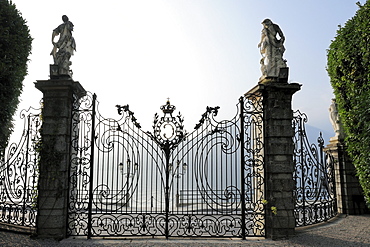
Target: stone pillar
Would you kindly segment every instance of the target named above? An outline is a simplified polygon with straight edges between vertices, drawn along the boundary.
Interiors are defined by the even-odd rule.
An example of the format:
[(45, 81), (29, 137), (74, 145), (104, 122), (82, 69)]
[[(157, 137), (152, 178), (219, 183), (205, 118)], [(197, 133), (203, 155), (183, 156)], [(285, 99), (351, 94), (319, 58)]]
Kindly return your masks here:
[(288, 84), (287, 80), (283, 80), (274, 77), (272, 78), (266, 78), (259, 83), (258, 87), (263, 96), (264, 120), (264, 143), (265, 165), (265, 189), (266, 209), (265, 226), (267, 238), (276, 239), (288, 238), (294, 235), (295, 229), (294, 207), (295, 203), (293, 195), (295, 184), (293, 177), (294, 167), (293, 159), (294, 143), (293, 144), (294, 131), (292, 125), (293, 116), (292, 105), (292, 95), (300, 89), (301, 85), (294, 83)]
[(76, 82), (70, 79), (51, 79), (36, 82), (35, 87), (40, 90), (43, 94), (42, 128), (41, 132), (42, 140), (40, 147), (39, 176), (38, 189), (37, 236), (40, 238), (47, 238), (62, 239), (66, 237), (68, 210), (68, 186), (71, 145), (71, 121), (73, 103), (74, 99), (78, 98), (86, 94), (86, 92), (79, 82)]
[(363, 191), (361, 187), (357, 176), (355, 168), (351, 160), (345, 150), (345, 147), (342, 141), (335, 138), (330, 140), (330, 142), (324, 150), (328, 152), (333, 155), (335, 161), (334, 166), (335, 181), (337, 202), (338, 213), (347, 214), (362, 214), (367, 212), (367, 209), (363, 194)]

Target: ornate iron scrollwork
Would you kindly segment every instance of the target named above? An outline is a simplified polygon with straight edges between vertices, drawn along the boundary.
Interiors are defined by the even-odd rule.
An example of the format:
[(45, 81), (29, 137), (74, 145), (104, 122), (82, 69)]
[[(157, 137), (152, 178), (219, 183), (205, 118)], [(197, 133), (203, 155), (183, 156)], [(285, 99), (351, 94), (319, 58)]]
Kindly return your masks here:
[[(79, 132), (75, 143), (81, 145), (76, 150), (86, 150), (90, 166), (85, 162), (75, 162), (71, 168), (73, 185), (70, 192), (71, 196), (69, 224), (69, 235), (106, 236), (182, 236), (189, 237), (198, 236), (229, 237), (263, 236), (263, 212), (260, 208), (263, 186), (262, 173), (258, 170), (264, 166), (257, 162), (263, 146), (259, 141), (262, 136), (260, 103), (259, 99), (254, 101), (247, 99), (238, 104), (240, 111), (233, 119), (219, 122), (214, 119), (220, 107), (208, 107), (193, 131), (189, 134), (184, 127), (184, 119), (180, 112), (175, 114), (176, 107), (168, 101), (160, 107), (163, 115), (155, 114), (152, 132), (144, 132), (128, 105), (116, 106), (121, 119), (104, 119), (98, 112), (91, 109), (76, 109), (75, 116), (88, 114), (74, 129)], [(96, 118), (96, 123), (92, 124), (91, 118)], [(246, 125), (243, 133), (240, 125)], [(245, 142), (240, 138), (245, 136)]]
[(334, 173), (334, 157), (329, 153), (324, 151), (324, 140), (321, 133), (317, 140), (317, 144), (310, 144), (306, 133), (305, 124), (308, 120), (307, 115), (298, 111), (294, 112), (293, 127), (295, 129), (294, 144), (294, 156), (295, 166), (294, 177), (296, 184), (296, 188), (294, 192), (295, 200), (295, 210), (296, 226), (300, 226), (309, 225), (325, 221), (335, 216), (337, 212), (335, 188)]
[(12, 225), (31, 227), (31, 230), (35, 230), (37, 210), (37, 197), (38, 193), (37, 186), (39, 174), (38, 164), (39, 156), (37, 149), (41, 143), (40, 131), (41, 125), (41, 117), (40, 110), (29, 108), (30, 109), (21, 111), (21, 117), (24, 121), (24, 127), (22, 135), (18, 143), (13, 143), (6, 148), (4, 156), (0, 158), (0, 222)]

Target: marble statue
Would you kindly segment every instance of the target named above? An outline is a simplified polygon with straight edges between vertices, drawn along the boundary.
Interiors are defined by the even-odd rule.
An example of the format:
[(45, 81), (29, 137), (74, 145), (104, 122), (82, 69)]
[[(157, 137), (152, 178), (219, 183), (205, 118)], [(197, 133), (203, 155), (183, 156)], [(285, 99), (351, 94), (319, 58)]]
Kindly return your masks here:
[(270, 19), (266, 19), (261, 23), (263, 27), (261, 35), (261, 40), (258, 46), (262, 55), (262, 59), (260, 60), (262, 76), (260, 79), (267, 77), (279, 77), (280, 68), (287, 68), (286, 60), (283, 59), (283, 54), (285, 50), (284, 45), (285, 38), (282, 31), (278, 25), (273, 23)]
[(332, 102), (329, 108), (330, 117), (330, 121), (333, 127), (335, 134), (335, 136), (330, 138), (331, 142), (332, 141), (342, 140), (344, 136), (343, 129), (340, 121), (339, 116), (337, 109), (337, 105), (335, 99), (332, 99)]
[[(73, 23), (69, 21), (69, 18), (65, 15), (62, 16), (63, 23), (53, 30), (52, 37), (52, 43), (54, 47), (50, 55), (52, 55), (54, 60), (54, 65), (58, 65), (58, 75), (70, 75), (71, 73), (70, 66), (72, 63), (70, 59), (76, 49), (76, 44), (74, 39), (72, 35), (73, 27), (74, 27)], [(59, 35), (59, 40), (56, 42), (54, 42), (54, 38)]]

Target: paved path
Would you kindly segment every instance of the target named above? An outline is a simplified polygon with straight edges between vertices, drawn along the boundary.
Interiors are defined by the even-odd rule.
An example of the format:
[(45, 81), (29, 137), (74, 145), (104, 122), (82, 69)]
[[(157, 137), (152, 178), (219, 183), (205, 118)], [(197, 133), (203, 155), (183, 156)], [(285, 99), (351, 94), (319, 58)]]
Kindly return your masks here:
[(297, 229), (295, 236), (288, 240), (275, 241), (264, 239), (239, 240), (223, 239), (210, 240), (198, 239), (190, 239), (182, 240), (174, 239), (170, 240), (154, 239), (124, 240), (117, 240), (95, 239), (90, 240), (69, 238), (59, 242), (51, 240), (33, 240), (27, 235), (4, 231), (0, 231), (0, 246), (13, 246), (17, 247), (32, 246), (59, 246), (63, 247), (70, 246), (159, 246), (163, 247), (172, 246), (192, 246), (196, 247), (207, 246), (258, 246), (323, 246), (370, 246), (370, 215), (350, 216), (345, 216), (341, 215), (331, 221), (315, 226), (306, 227)]

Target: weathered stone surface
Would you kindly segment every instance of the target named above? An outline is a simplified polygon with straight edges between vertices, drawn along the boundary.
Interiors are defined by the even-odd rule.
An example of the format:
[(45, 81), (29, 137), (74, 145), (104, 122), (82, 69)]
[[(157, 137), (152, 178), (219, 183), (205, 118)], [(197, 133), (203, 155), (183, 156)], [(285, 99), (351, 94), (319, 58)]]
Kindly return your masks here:
[[(63, 218), (64, 217), (60, 217), (60, 215), (54, 215), (51, 214), (47, 215), (40, 215), (37, 220), (41, 220), (42, 224), (42, 228), (50, 230), (51, 229), (57, 229), (61, 227), (63, 227), (65, 230), (65, 225), (66, 223)], [(50, 213), (53, 213), (53, 210), (51, 210)], [(59, 212), (62, 213), (64, 212)]]
[(278, 214), (274, 216), (272, 216), (273, 218), (272, 223), (273, 221), (273, 227), (276, 229), (274, 230), (288, 229), (295, 228), (295, 221), (294, 217), (280, 216), (279, 215), (279, 211), (278, 209)]
[(80, 84), (71, 80), (49, 80), (47, 81), (38, 81), (35, 85), (44, 95), (43, 103), (44, 105), (43, 113), (42, 144), (40, 155), (39, 171), (40, 173), (38, 185), (39, 192), (38, 196), (37, 233), (38, 237), (43, 238), (52, 238), (61, 239), (66, 237), (66, 230), (68, 199), (68, 190), (70, 154), (71, 150), (71, 131), (70, 127), (73, 97), (79, 97), (87, 93)]
[(58, 136), (58, 138), (63, 138), (66, 134), (70, 132), (70, 124), (64, 125), (65, 123), (69, 123), (67, 122), (71, 120), (69, 119), (65, 119), (65, 120), (62, 118), (59, 123), (57, 120), (56, 120), (51, 123), (44, 123), (43, 127), (46, 128), (44, 132), (45, 135), (56, 136)]
[[(267, 167), (268, 166), (269, 166), (268, 168), (266, 167), (266, 171), (267, 171), (272, 174), (277, 173), (275, 174), (284, 173), (291, 173), (294, 171), (294, 167), (291, 166), (290, 160), (288, 157), (285, 161), (278, 161), (274, 158), (276, 157), (274, 156), (269, 159), (269, 160), (265, 162)], [(268, 158), (267, 156), (266, 158)], [(291, 159), (293, 159), (292, 157)]]
[(268, 148), (272, 150), (271, 153), (272, 154), (286, 154), (286, 153), (291, 151), (293, 147), (292, 146), (289, 142), (291, 142), (291, 140), (290, 139), (286, 139), (282, 138), (281, 143), (275, 143), (269, 142), (268, 147)]
[[(43, 112), (43, 116), (55, 116), (55, 114), (59, 114), (57, 115), (61, 117), (69, 118), (68, 114), (68, 108), (70, 108), (70, 104), (68, 104), (68, 102), (63, 101), (65, 100), (52, 99), (54, 102), (53, 106), (48, 107), (44, 107)], [(46, 100), (44, 97), (44, 101)]]
[[(264, 133), (265, 137), (264, 141), (265, 169), (265, 197), (268, 202), (266, 206), (266, 219), (265, 223), (266, 231), (266, 237), (276, 239), (287, 238), (294, 235), (295, 226), (293, 193), (295, 186), (293, 178), (294, 167), (293, 158), (293, 154), (294, 146), (293, 141), (294, 131), (292, 127), (293, 112), (291, 106), (292, 95), (300, 89), (300, 85), (296, 84), (281, 83), (278, 78), (268, 78), (260, 82), (259, 89), (262, 93), (263, 97), (264, 121)], [(277, 212), (275, 216), (271, 209), (272, 206), (277, 208)]]
[(279, 191), (288, 191), (290, 195), (288, 196), (292, 197), (292, 194), (290, 190), (291, 190), (293, 186), (294, 189), (295, 183), (295, 182), (292, 177), (289, 179), (284, 179), (274, 178), (272, 182), (273, 189), (274, 188), (275, 188)]

